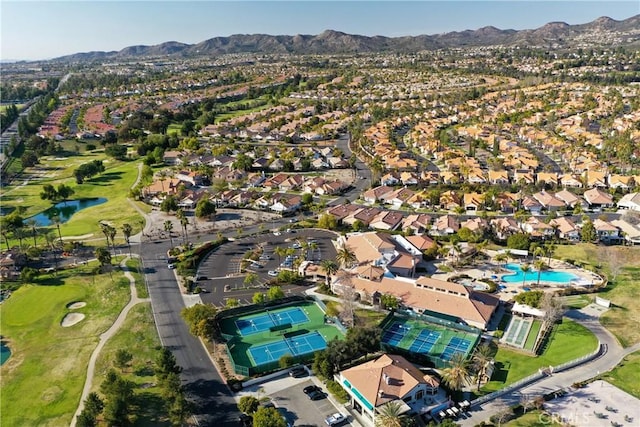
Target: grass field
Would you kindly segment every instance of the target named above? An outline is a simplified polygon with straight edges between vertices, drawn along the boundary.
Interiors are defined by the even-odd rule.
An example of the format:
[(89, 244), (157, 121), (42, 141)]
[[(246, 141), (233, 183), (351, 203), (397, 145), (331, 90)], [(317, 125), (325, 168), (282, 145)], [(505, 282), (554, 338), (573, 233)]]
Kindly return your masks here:
[[(120, 231), (122, 224), (129, 223), (133, 228), (133, 234), (139, 232), (144, 225), (144, 221), (127, 199), (130, 188), (135, 181), (138, 173), (138, 162), (122, 162), (105, 158), (104, 153), (87, 152), (83, 154), (66, 157), (42, 157), (40, 165), (26, 170), (23, 175), (9, 186), (3, 188), (1, 195), (4, 207), (10, 209), (20, 206), (26, 209), (24, 216), (25, 219), (50, 207), (53, 203), (40, 199), (40, 193), (44, 184), (58, 185), (63, 183), (72, 187), (75, 192), (73, 199), (104, 197), (108, 199), (106, 203), (76, 212), (68, 223), (61, 225), (60, 230), (63, 236), (83, 236), (92, 234), (96, 237), (102, 236), (98, 223), (100, 220), (108, 221)], [(103, 160), (106, 169), (104, 173), (91, 179), (80, 185), (76, 184), (73, 172), (79, 165), (94, 160)], [(122, 232), (117, 235), (123, 241)]]
[[(609, 278), (609, 283), (605, 289), (597, 295), (612, 301), (613, 307), (601, 317), (601, 323), (615, 335), (623, 346), (627, 347), (640, 342), (640, 330), (637, 326), (640, 322), (640, 309), (638, 302), (640, 295), (640, 267), (640, 247), (611, 246), (607, 247), (581, 243), (570, 246), (560, 246), (556, 248), (555, 256), (560, 258), (564, 257), (573, 259), (592, 266), (597, 271), (604, 271)], [(618, 274), (614, 274), (612, 267), (618, 264), (622, 266)]]
[(534, 319), (530, 330), (528, 334), (527, 339), (524, 345), (524, 349), (527, 350), (532, 351), (542, 324), (540, 320)]
[(166, 426), (170, 425), (168, 421), (159, 388), (155, 385), (154, 364), (160, 343), (154, 322), (150, 304), (144, 303), (136, 306), (131, 309), (123, 326), (106, 344), (96, 362), (96, 368), (92, 391), (98, 392), (104, 376), (114, 365), (115, 354), (118, 349), (126, 349), (134, 356), (129, 368), (122, 371), (116, 369), (120, 375), (136, 384), (133, 410), (136, 415), (135, 426)]
[[(67, 270), (50, 279), (49, 286), (24, 285), (0, 306), (0, 323), (3, 337), (8, 341), (13, 355), (0, 369), (2, 380), (1, 418), (0, 425), (29, 426), (53, 426), (68, 425), (77, 406), (85, 378), (87, 363), (101, 333), (109, 328), (129, 298), (129, 281), (119, 272), (113, 272), (113, 283), (108, 274), (92, 275), (91, 270), (95, 264), (73, 270)], [(73, 326), (65, 328), (61, 327), (62, 318), (70, 311), (67, 306), (70, 302), (85, 301), (87, 306), (73, 311), (85, 314), (85, 319)]]
[(559, 423), (557, 417), (555, 418), (552, 417), (543, 413), (543, 411), (533, 410), (517, 418), (501, 425), (507, 427), (542, 427), (557, 426), (561, 426), (564, 424)]
[(543, 354), (536, 357), (511, 349), (505, 346), (500, 346), (495, 355), (496, 368), (490, 382), (481, 389), (483, 393), (493, 392), (536, 372), (541, 367), (555, 366), (575, 359), (592, 352), (596, 349), (598, 343), (596, 338), (589, 330), (573, 321), (565, 319), (562, 324), (557, 325)]
[(148, 298), (149, 296), (145, 281), (143, 276), (140, 272), (141, 264), (139, 260), (135, 258), (131, 258), (126, 262), (126, 266), (129, 268), (130, 272), (134, 278), (138, 298)]
[(640, 399), (640, 352), (628, 354), (616, 368), (611, 371), (604, 374), (600, 378), (607, 381), (639, 399)]

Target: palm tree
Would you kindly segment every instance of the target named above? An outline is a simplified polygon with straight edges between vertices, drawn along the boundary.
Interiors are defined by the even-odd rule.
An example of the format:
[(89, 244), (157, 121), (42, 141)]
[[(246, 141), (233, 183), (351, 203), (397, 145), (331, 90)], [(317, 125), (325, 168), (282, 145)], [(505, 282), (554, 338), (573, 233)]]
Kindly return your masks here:
[(350, 266), (357, 260), (354, 252), (348, 247), (343, 243), (338, 250), (336, 256), (336, 260), (340, 265), (343, 268)]
[(541, 273), (544, 268), (545, 268), (545, 264), (544, 260), (540, 259), (538, 259), (538, 260), (534, 262), (534, 266), (537, 271), (537, 285), (539, 288), (540, 284)]
[(402, 407), (400, 403), (396, 401), (391, 401), (379, 409), (376, 418), (375, 425), (378, 427), (402, 427), (407, 423), (407, 418), (402, 411)]
[(502, 264), (506, 263), (506, 262), (508, 259), (508, 257), (506, 253), (498, 253), (494, 258), (495, 261)]
[(544, 246), (544, 249), (548, 258), (548, 263), (549, 267), (550, 265), (551, 258), (555, 250), (556, 246), (556, 245), (551, 242), (547, 242)]
[(60, 226), (62, 222), (59, 216), (56, 215), (51, 218), (51, 223), (56, 226), (58, 232), (59, 242), (60, 240), (60, 245), (62, 245), (62, 240)]
[(455, 353), (449, 361), (449, 367), (442, 370), (442, 378), (447, 387), (453, 391), (460, 390), (464, 387), (465, 384), (469, 382), (470, 378), (469, 371), (469, 363), (466, 359), (463, 353)]
[(458, 262), (460, 261), (460, 257), (462, 253), (462, 245), (461, 247), (460, 243), (454, 243), (452, 246), (452, 248), (456, 255), (456, 262)]
[(116, 228), (109, 225), (107, 229), (108, 236), (111, 241), (111, 243), (114, 254), (115, 256), (115, 237), (117, 232)]
[(274, 253), (278, 256), (279, 265), (281, 262), (281, 260), (282, 256), (286, 256), (286, 249), (282, 247), (279, 246), (274, 249)]
[(36, 238), (37, 234), (38, 222), (34, 219), (27, 219), (25, 222), (26, 226), (31, 229), (32, 233), (33, 241), (34, 245), (37, 249), (37, 240)]
[(524, 289), (526, 277), (526, 273), (531, 269), (530, 265), (525, 263), (526, 264), (521, 265), (520, 268), (523, 274), (523, 281), (522, 286)]
[(544, 256), (543, 255), (545, 254), (545, 250), (541, 247), (540, 246), (536, 246), (533, 252), (534, 260), (535, 263), (536, 257)]
[(130, 238), (132, 231), (132, 227), (130, 224), (126, 223), (122, 225), (122, 231), (129, 250), (129, 256), (131, 256)]
[(328, 259), (326, 259), (321, 262), (321, 265), (325, 272), (326, 285), (328, 288), (329, 284), (330, 277), (338, 271), (338, 265), (335, 261)]
[(473, 363), (476, 371), (477, 379), (477, 390), (479, 391), (482, 379), (486, 374), (489, 364), (492, 360), (491, 352), (491, 348), (486, 344), (477, 346), (475, 351), (472, 357)]
[(170, 239), (170, 244), (172, 250), (173, 248), (173, 244), (172, 235), (171, 233), (173, 229), (173, 225), (172, 221), (168, 220), (167, 219), (164, 223), (164, 231), (168, 232)]
[(182, 227), (183, 233), (183, 244), (185, 244), (186, 246), (187, 240), (187, 231), (188, 219), (183, 209), (179, 209), (176, 213), (176, 217), (177, 217)]

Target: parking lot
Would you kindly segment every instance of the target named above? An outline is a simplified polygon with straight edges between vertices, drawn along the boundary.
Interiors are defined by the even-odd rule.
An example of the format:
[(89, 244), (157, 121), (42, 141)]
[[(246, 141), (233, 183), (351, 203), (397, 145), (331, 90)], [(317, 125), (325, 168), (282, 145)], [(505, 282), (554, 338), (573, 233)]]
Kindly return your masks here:
[[(266, 233), (226, 243), (214, 251), (202, 261), (197, 273), (199, 279), (197, 285), (205, 292), (200, 295), (203, 302), (219, 305), (224, 305), (227, 298), (234, 298), (239, 299), (241, 303), (251, 303), (252, 296), (261, 289), (267, 289), (265, 284), (276, 276), (279, 269), (286, 268), (292, 268), (294, 259), (303, 256), (308, 260), (319, 262), (325, 259), (335, 259), (336, 252), (331, 240), (335, 238), (335, 234), (328, 231), (313, 229), (298, 229), (290, 232), (272, 233)], [(240, 272), (240, 263), (246, 253), (259, 247), (262, 248), (262, 257), (248, 266), (245, 272)], [(306, 290), (306, 286), (287, 286), (283, 288), (286, 294), (301, 294)], [(248, 289), (245, 279), (249, 272), (257, 274), (257, 280)], [(289, 254), (277, 253), (277, 248), (284, 250), (289, 250)]]
[[(326, 427), (325, 419), (338, 411), (348, 416), (347, 411), (330, 397), (327, 391), (315, 376), (306, 376), (302, 378), (291, 378), (287, 376), (282, 376), (259, 385), (253, 386), (240, 392), (236, 398), (246, 395), (251, 395), (259, 399), (266, 396), (270, 397), (272, 402), (285, 416), (290, 424), (294, 426), (313, 426)], [(306, 387), (314, 384), (321, 387), (327, 397), (312, 401), (302, 390)], [(349, 416), (346, 422), (339, 425), (343, 426), (361, 426)]]

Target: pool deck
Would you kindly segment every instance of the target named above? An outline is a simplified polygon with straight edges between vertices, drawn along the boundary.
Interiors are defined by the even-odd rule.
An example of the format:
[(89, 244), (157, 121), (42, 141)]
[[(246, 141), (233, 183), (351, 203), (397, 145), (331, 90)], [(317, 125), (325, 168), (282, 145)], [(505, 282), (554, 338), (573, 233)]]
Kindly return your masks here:
[[(522, 282), (504, 282), (500, 279), (511, 272), (503, 268), (503, 263), (499, 264), (491, 261), (482, 265), (470, 268), (462, 269), (456, 269), (455, 271), (445, 273), (437, 272), (432, 275), (433, 279), (448, 280), (452, 277), (465, 274), (480, 282), (484, 279), (490, 279), (505, 287), (494, 294), (503, 300), (510, 300), (518, 293), (522, 292)], [(577, 267), (557, 259), (552, 258), (550, 264), (550, 269), (562, 272), (570, 273), (578, 277), (582, 286), (591, 287), (598, 286), (604, 283), (602, 278), (595, 273)], [(524, 286), (542, 290), (554, 291), (560, 289), (566, 289), (568, 286), (554, 282), (546, 282), (542, 280), (540, 282), (541, 288), (536, 288), (537, 281), (527, 281)], [(484, 251), (493, 258), (498, 252), (488, 250)], [(516, 260), (511, 260), (510, 263), (521, 263)], [(492, 276), (498, 276), (498, 279), (492, 279)], [(542, 258), (547, 262), (549, 258)]]

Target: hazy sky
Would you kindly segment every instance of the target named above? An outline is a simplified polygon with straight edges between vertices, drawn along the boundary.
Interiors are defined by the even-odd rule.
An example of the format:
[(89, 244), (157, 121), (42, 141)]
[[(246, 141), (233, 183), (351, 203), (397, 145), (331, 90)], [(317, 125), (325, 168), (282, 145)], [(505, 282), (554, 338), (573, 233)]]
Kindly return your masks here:
[(640, 13), (640, 1), (503, 1), (256, 1), (50, 1), (0, 0), (0, 59), (46, 59), (79, 52), (119, 50), (130, 45), (150, 45), (168, 41), (195, 43), (218, 36), (261, 33), (275, 35), (317, 34), (327, 29), (331, 29), (353, 34), (394, 36), (432, 34), (478, 28), (490, 25), (503, 29), (533, 29), (552, 21), (562, 21), (572, 24), (586, 23), (600, 16), (608, 16), (619, 21)]

